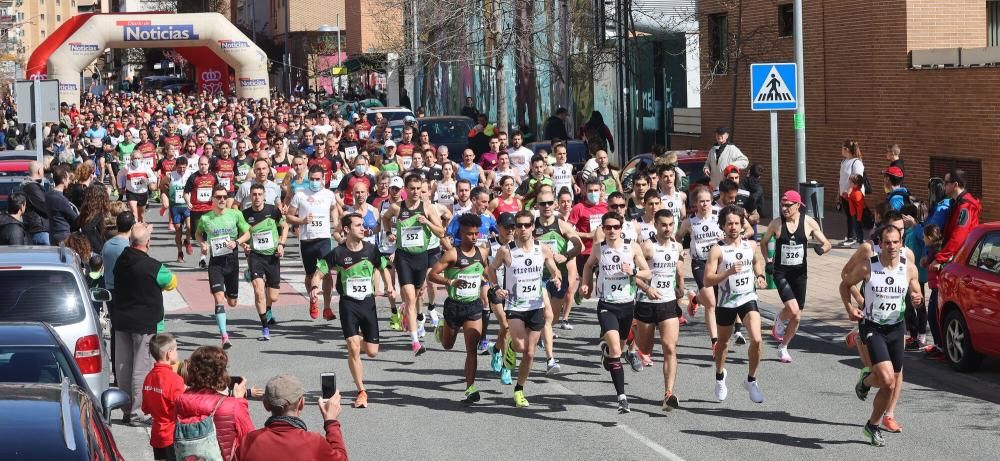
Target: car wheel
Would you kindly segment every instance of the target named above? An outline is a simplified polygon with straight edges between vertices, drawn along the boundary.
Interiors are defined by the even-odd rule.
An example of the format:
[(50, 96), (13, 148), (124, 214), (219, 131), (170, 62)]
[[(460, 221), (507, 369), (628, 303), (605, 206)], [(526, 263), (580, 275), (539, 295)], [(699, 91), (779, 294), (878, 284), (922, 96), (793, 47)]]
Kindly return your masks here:
[(969, 372), (977, 370), (983, 358), (973, 348), (969, 331), (963, 316), (959, 310), (953, 310), (946, 318), (944, 325), (944, 338), (945, 352), (952, 367), (956, 370), (962, 372)]

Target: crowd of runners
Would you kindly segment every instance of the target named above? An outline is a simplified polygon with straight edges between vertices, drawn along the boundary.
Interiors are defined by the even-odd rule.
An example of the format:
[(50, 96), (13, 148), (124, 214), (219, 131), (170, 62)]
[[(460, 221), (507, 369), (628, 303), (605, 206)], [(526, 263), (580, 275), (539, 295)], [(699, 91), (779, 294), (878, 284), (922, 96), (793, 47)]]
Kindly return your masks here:
[[(383, 333), (407, 335), (415, 356), (425, 355), (427, 331), (446, 349), (453, 349), (461, 333), (466, 353), (464, 403), (480, 401), (477, 385), (478, 357), (489, 355), (489, 367), (503, 385), (513, 384), (513, 402), (518, 408), (530, 406), (525, 387), (538, 349), (545, 352), (545, 374), (559, 373), (557, 330), (573, 330), (569, 313), (585, 299), (597, 299), (596, 315), (600, 328), (600, 361), (609, 374), (620, 412), (630, 412), (624, 376), (626, 366), (638, 371), (653, 365), (655, 345), (660, 344), (664, 390), (661, 409), (669, 411), (682, 405), (675, 390), (679, 328), (701, 311), (713, 353), (715, 395), (720, 402), (728, 398), (728, 344), (747, 345), (747, 368), (739, 380), (752, 402), (765, 402), (759, 367), (765, 353), (757, 294), (771, 274), (784, 306), (770, 333), (779, 344), (773, 354), (783, 363), (793, 362), (789, 350), (805, 308), (808, 252), (823, 255), (833, 247), (795, 190), (781, 194), (780, 213), (757, 235), (758, 211), (748, 212), (738, 166), (720, 169), (719, 160), (731, 156), (724, 129), (710, 152), (708, 185), (682, 186), (683, 172), (669, 155), (636, 172), (627, 191), (604, 150), (593, 149), (591, 162), (579, 173), (568, 161), (566, 145), (557, 141), (538, 153), (526, 148), (521, 132), (504, 133), (481, 120), (473, 134), (489, 133), (489, 151), (448, 152), (447, 146), (433, 146), (417, 120), (408, 120), (398, 141), (380, 115), (372, 125), (364, 112), (343, 113), (336, 104), (324, 111), (305, 100), (258, 100), (112, 92), (63, 109), (62, 129), (52, 133), (47, 148), (58, 163), (90, 163), (95, 181), (107, 184), (112, 197), (125, 201), (140, 222), (156, 211), (168, 217), (178, 263), (192, 263), (207, 271), (221, 344), (230, 349), (226, 310), (236, 307), (242, 278), (251, 283), (263, 341), (280, 332), (271, 307), (278, 299), (282, 268), (302, 265), (311, 319), (339, 320), (347, 346), (350, 370), (358, 392), (352, 406), (368, 407), (361, 356), (376, 357)], [(906, 306), (923, 304), (914, 255), (901, 247), (904, 224), (896, 211), (877, 216), (881, 223), (846, 266), (841, 290), (847, 310), (861, 325), (858, 350), (866, 366), (855, 391), (864, 400), (870, 387), (880, 387), (873, 414), (864, 431), (874, 445), (883, 443), (878, 429), (887, 406), (894, 407), (901, 386), (902, 318)], [(391, 308), (387, 319), (376, 310), (376, 297), (386, 297)], [(773, 257), (756, 243), (775, 239)], [(695, 287), (685, 284), (689, 266)]]

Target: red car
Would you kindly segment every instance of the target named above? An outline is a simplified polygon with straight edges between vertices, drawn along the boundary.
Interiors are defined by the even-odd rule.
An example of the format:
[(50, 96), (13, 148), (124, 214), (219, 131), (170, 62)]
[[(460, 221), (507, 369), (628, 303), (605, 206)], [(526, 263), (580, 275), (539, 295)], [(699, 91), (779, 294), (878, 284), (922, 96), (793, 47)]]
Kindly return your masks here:
[(938, 313), (944, 344), (945, 354), (954, 369), (964, 372), (973, 371), (978, 368), (984, 356), (1000, 357), (1000, 221), (981, 225), (972, 231), (952, 261), (944, 266), (940, 274), (938, 295), (941, 308)]

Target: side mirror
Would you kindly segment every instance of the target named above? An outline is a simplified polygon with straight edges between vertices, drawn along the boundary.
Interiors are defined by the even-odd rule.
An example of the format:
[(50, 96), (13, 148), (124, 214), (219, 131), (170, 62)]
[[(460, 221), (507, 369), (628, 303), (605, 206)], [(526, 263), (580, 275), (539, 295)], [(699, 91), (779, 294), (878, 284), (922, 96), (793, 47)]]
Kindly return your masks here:
[(109, 290), (102, 288), (91, 288), (90, 291), (90, 297), (93, 302), (103, 303), (110, 302), (112, 298), (112, 294)]
[(102, 393), (101, 397), (102, 415), (105, 421), (110, 425), (111, 423), (111, 414), (113, 410), (122, 409), (130, 406), (131, 400), (127, 393), (117, 388), (109, 388)]

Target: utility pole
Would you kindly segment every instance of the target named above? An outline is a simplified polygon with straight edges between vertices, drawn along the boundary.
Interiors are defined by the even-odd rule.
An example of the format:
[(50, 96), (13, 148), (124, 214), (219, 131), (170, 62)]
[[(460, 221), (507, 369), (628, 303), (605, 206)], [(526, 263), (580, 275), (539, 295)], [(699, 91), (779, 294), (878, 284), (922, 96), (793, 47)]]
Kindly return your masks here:
[(292, 96), (291, 69), (291, 39), (290, 16), (290, 2), (286, 0), (285, 3), (285, 44), (284, 48), (285, 56), (285, 73), (286, 87), (287, 91), (286, 96)]
[(413, 35), (414, 61), (413, 90), (413, 95), (411, 95), (411, 105), (415, 111), (420, 105), (418, 76), (421, 72), (418, 37), (417, 1), (418, 0), (412, 0), (412, 13)]
[(802, 0), (794, 0), (793, 8), (794, 24), (794, 55), (796, 66), (796, 77), (797, 89), (796, 93), (797, 103), (797, 108), (794, 115), (794, 123), (797, 172), (797, 183), (803, 183), (807, 181), (806, 174), (806, 147), (805, 124), (805, 107), (804, 100), (805, 92), (804, 85), (803, 30)]

